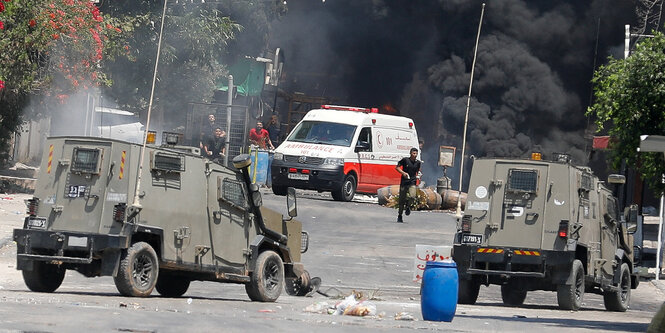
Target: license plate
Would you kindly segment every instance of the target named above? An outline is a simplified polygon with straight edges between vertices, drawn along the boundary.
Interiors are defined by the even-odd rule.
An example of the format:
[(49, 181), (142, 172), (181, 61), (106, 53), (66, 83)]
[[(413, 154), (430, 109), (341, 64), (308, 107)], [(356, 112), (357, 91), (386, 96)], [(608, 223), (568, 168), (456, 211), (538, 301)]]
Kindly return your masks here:
[(462, 243), (465, 244), (481, 244), (482, 242), (482, 237), (484, 236), (477, 234), (463, 234), (462, 237)]
[(27, 224), (29, 228), (45, 228), (46, 226), (46, 218), (29, 218), (28, 223), (29, 224)]
[(69, 236), (67, 245), (73, 247), (87, 247), (88, 238), (87, 237)]
[(308, 174), (290, 173), (289, 172), (288, 177), (289, 179), (298, 180), (309, 180), (309, 176)]

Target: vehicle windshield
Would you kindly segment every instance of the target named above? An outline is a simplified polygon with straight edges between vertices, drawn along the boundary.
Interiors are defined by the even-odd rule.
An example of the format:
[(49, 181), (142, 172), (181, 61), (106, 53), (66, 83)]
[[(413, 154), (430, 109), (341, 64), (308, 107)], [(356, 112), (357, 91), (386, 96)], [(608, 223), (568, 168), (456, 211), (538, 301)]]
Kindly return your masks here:
[(349, 147), (353, 138), (355, 132), (356, 126), (352, 125), (328, 122), (312, 121), (304, 121), (299, 124), (289, 136), (287, 141), (312, 143), (329, 145), (344, 146)]

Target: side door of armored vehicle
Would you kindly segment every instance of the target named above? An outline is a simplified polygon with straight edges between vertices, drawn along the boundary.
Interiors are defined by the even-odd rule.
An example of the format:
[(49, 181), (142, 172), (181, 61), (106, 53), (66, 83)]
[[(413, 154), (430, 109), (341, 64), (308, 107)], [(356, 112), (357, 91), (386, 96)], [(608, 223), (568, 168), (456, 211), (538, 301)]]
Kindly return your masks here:
[(618, 218), (616, 214), (617, 210), (616, 211), (617, 204), (616, 200), (610, 191), (603, 187), (600, 187), (600, 205), (601, 213), (599, 217), (600, 231), (600, 251), (601, 265), (604, 277), (613, 276), (614, 272), (613, 262), (615, 257), (616, 250), (618, 246)]
[(233, 172), (220, 166), (212, 166), (208, 189), (208, 203), (209, 225), (211, 234), (212, 252), (215, 263), (218, 267), (226, 267), (238, 273), (245, 272), (247, 261), (249, 243), (257, 233), (250, 218), (249, 206), (247, 196), (247, 190), (242, 181), (238, 180)]
[(541, 247), (542, 235), (548, 179), (548, 164), (522, 163), (518, 165), (503, 161), (496, 161), (493, 178), (490, 185), (490, 207), (489, 211), (491, 224), (487, 232), (488, 246), (505, 246), (529, 249), (536, 249)]

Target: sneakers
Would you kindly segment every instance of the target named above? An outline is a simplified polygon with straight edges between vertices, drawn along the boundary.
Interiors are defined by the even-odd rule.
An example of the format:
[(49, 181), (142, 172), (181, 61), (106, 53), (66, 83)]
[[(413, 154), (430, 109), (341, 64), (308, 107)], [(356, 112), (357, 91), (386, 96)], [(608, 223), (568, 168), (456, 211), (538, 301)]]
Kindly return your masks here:
[(399, 223), (403, 223), (403, 220), (401, 215), (398, 215), (397, 222)]
[(411, 211), (410, 207), (407, 207), (405, 211), (405, 215), (409, 216), (411, 212)]

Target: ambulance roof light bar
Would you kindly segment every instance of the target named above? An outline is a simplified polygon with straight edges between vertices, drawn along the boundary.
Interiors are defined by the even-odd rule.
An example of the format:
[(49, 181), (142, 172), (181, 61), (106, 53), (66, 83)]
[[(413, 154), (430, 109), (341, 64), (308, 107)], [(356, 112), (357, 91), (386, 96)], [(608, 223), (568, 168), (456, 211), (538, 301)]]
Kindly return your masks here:
[(324, 109), (342, 110), (345, 111), (353, 111), (369, 113), (378, 113), (378, 108), (367, 108), (351, 107), (347, 106), (329, 105), (321, 105), (321, 108)]

